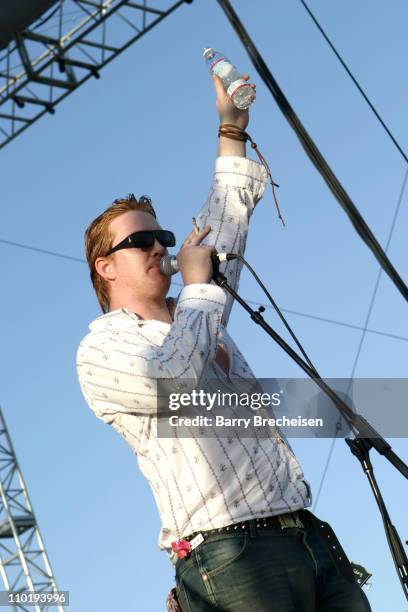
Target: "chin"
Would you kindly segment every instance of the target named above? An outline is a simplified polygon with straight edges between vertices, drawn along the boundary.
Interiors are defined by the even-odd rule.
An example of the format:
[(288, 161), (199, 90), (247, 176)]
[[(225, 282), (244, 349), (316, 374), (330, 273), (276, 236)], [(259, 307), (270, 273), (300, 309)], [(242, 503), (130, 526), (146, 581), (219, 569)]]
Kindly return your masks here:
[(144, 293), (146, 296), (149, 295), (152, 297), (160, 295), (165, 297), (166, 296), (171, 284), (171, 280), (169, 276), (163, 275), (160, 271), (156, 272), (152, 272), (150, 269), (149, 274), (151, 274), (149, 281), (147, 281), (144, 287)]

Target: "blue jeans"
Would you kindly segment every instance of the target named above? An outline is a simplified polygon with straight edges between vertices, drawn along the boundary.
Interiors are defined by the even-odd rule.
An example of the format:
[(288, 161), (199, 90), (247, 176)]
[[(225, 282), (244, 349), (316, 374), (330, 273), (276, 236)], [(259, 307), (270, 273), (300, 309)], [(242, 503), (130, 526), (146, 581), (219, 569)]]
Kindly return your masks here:
[(189, 558), (178, 560), (176, 566), (177, 593), (183, 612), (202, 612), (215, 609), (224, 612), (370, 612), (371, 608), (360, 586), (340, 573), (328, 553), (326, 545), (313, 527), (260, 530), (253, 534), (233, 533), (212, 535), (192, 552)]

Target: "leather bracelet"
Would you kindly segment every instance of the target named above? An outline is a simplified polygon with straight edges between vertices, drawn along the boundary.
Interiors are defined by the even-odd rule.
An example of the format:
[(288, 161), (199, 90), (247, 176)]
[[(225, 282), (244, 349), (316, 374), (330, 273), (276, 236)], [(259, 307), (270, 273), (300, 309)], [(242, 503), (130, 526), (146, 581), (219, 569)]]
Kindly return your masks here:
[(242, 141), (246, 141), (249, 139), (249, 135), (241, 128), (232, 124), (223, 124), (219, 126), (218, 137), (223, 136), (232, 139)]
[(249, 134), (243, 129), (233, 124), (220, 124), (218, 132), (218, 137), (225, 137), (233, 140), (245, 142), (249, 140), (251, 143), (251, 148), (254, 149), (266, 171), (271, 184), (273, 196), (279, 219), (285, 227), (285, 225), (276, 196), (275, 187), (280, 187), (273, 180), (270, 168), (267, 161), (259, 150), (257, 145)]

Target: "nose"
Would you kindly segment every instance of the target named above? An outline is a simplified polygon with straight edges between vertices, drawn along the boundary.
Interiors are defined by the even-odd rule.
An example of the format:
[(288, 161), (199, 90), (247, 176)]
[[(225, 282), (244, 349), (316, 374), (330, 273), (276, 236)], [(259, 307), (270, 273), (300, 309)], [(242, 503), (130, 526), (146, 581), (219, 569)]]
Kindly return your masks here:
[(156, 256), (160, 257), (167, 253), (167, 250), (156, 238), (154, 244), (152, 248), (152, 255), (156, 255)]

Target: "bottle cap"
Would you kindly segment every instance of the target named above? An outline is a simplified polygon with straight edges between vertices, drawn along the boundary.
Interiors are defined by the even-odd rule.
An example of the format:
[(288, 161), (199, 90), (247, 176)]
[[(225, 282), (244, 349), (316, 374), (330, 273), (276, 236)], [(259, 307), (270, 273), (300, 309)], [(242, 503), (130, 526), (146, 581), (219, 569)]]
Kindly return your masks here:
[(203, 52), (203, 57), (207, 58), (205, 59), (209, 59), (214, 55), (214, 51), (213, 48), (205, 48)]

